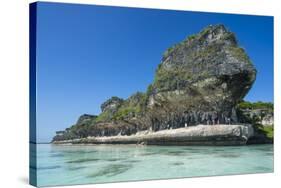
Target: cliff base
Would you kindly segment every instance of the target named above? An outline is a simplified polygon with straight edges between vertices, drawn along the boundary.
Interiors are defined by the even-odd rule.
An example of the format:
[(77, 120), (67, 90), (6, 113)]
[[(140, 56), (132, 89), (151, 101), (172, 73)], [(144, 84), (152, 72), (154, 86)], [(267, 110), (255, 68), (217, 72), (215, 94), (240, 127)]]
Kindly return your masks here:
[(97, 137), (91, 137), (69, 140), (58, 141), (54, 141), (53, 144), (130, 144), (153, 145), (205, 145), (219, 145), (223, 146), (232, 145), (245, 145), (249, 139), (254, 135), (254, 131), (251, 125), (196, 125), (198, 126), (193, 126), (175, 129), (156, 131), (158, 132), (148, 131), (141, 131), (136, 134), (128, 136), (124, 135)]

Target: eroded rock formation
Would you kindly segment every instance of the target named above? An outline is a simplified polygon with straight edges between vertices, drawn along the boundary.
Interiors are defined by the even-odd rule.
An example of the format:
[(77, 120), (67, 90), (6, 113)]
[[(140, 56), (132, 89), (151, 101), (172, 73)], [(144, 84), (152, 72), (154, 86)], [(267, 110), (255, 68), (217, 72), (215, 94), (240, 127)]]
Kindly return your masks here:
[(161, 63), (156, 72), (155, 80), (151, 87), (151, 94), (149, 95), (148, 106), (152, 111), (157, 112), (154, 118), (156, 122), (160, 121), (160, 125), (154, 124), (155, 129), (163, 129), (165, 125), (164, 121), (170, 122), (168, 126), (177, 127), (183, 127), (186, 123), (189, 125), (199, 124), (236, 123), (237, 119), (234, 107), (247, 93), (255, 80), (256, 74), (256, 70), (244, 50), (238, 46), (235, 36), (222, 25), (212, 26), (206, 28), (198, 34), (190, 37), (182, 42), (169, 49), (165, 52)]
[[(166, 50), (158, 67), (156, 73), (153, 83), (149, 85), (145, 93), (138, 92), (125, 100), (117, 97), (113, 97), (101, 105), (102, 113), (98, 116), (86, 117), (86, 122), (84, 127), (80, 124), (80, 129), (86, 129), (79, 135), (73, 136), (72, 139), (90, 136), (98, 137), (122, 135), (131, 135), (141, 131), (149, 130), (154, 131), (199, 125), (229, 124), (238, 123), (235, 106), (240, 102), (250, 89), (256, 78), (256, 70), (246, 53), (238, 44), (235, 34), (226, 29), (224, 25), (216, 25), (207, 27), (197, 34), (190, 36), (181, 42)], [(59, 140), (64, 140), (61, 136)], [(58, 140), (55, 136), (54, 141)]]

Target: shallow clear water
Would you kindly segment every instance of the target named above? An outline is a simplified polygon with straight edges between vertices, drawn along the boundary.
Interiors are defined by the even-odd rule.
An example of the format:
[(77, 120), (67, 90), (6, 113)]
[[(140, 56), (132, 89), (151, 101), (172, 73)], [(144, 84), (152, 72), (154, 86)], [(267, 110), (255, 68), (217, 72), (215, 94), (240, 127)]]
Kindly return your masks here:
[(79, 184), (111, 182), (174, 178), (221, 175), (273, 172), (273, 145), (260, 145), (225, 147), (175, 146), (146, 146), (124, 145), (75, 146), (67, 146), (44, 144), (39, 144), (37, 147), (37, 170), (38, 176), (37, 183), (41, 186)]

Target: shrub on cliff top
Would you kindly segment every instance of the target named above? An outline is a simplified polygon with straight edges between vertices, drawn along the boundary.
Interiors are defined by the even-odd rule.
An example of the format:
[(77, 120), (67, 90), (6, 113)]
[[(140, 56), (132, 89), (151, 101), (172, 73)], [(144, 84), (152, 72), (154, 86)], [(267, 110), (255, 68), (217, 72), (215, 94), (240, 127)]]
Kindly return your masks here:
[(273, 111), (273, 103), (269, 102), (262, 102), (260, 101), (252, 103), (247, 101), (243, 101), (238, 104), (238, 108), (243, 109), (272, 109)]

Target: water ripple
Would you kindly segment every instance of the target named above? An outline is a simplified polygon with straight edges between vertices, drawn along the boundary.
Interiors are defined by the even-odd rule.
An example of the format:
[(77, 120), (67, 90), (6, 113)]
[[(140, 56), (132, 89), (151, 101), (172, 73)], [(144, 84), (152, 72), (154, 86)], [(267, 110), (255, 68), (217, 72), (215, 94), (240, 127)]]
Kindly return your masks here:
[(110, 177), (115, 176), (117, 175), (125, 172), (131, 168), (132, 168), (132, 165), (126, 164), (113, 164), (109, 165), (100, 170), (99, 171), (92, 174), (87, 177), (94, 177), (105, 176)]

